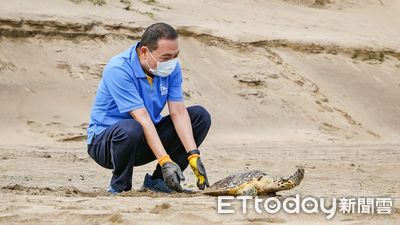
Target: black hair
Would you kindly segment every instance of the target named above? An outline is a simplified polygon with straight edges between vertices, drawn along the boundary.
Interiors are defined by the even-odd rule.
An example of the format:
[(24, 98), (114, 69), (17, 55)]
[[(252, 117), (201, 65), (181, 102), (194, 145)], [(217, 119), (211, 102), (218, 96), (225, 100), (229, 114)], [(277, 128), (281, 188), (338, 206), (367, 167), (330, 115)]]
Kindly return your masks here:
[(158, 47), (157, 42), (162, 39), (169, 40), (174, 40), (178, 38), (178, 34), (175, 29), (171, 26), (165, 23), (155, 23), (146, 28), (141, 38), (140, 45), (140, 47), (145, 46), (151, 51), (156, 50)]

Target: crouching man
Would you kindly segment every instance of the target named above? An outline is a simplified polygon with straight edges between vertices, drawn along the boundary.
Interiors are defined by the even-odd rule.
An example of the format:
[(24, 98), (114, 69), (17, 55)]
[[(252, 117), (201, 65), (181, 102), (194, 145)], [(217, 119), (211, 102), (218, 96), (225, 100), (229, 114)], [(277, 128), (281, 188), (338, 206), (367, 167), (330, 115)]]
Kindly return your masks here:
[[(182, 172), (190, 165), (197, 180), (197, 187), (202, 190), (209, 185), (205, 169), (200, 157), (199, 147), (205, 138), (211, 125), (210, 115), (205, 108), (198, 106), (186, 107), (183, 102), (182, 79), (181, 67), (178, 61), (179, 48), (178, 35), (174, 28), (164, 23), (159, 23), (149, 26), (144, 32), (140, 41), (126, 50), (112, 58), (106, 66), (99, 84), (92, 110), (88, 131), (88, 154), (100, 165), (105, 168), (112, 169), (112, 176), (108, 191), (113, 194), (131, 190), (133, 169), (157, 159), (158, 163), (152, 175), (146, 174), (142, 188), (160, 192), (182, 192), (180, 182), (185, 179)], [(166, 104), (168, 105), (169, 115), (162, 117), (160, 113)]]

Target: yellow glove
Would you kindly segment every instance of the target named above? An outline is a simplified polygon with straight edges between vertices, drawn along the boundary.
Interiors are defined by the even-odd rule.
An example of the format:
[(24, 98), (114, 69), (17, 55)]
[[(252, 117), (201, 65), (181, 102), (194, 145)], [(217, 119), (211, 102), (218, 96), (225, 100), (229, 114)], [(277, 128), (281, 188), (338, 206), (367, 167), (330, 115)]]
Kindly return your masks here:
[(188, 152), (188, 158), (189, 164), (192, 169), (194, 173), (197, 178), (197, 186), (200, 190), (204, 190), (207, 185), (208, 188), (209, 184), (208, 179), (207, 177), (205, 168), (200, 158), (200, 151), (197, 149), (193, 150)]

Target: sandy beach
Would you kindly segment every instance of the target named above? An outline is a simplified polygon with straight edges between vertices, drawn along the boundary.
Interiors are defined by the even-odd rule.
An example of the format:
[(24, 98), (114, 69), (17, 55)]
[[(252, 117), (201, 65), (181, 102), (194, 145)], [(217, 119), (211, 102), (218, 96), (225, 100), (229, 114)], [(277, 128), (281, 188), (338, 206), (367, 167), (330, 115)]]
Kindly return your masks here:
[[(193, 1), (66, 0), (0, 1), (0, 105), (0, 224), (273, 224), (398, 224), (400, 217), (400, 116), (400, 18), (400, 2), (395, 0), (329, 0), (214, 1), (207, 0)], [(278, 193), (283, 197), (297, 195), (331, 199), (345, 197), (389, 197), (393, 199), (392, 213), (388, 215), (355, 213), (349, 214), (338, 213), (328, 221), (323, 213), (291, 215), (283, 212), (277, 214), (257, 213), (250, 208), (246, 214), (240, 213), (240, 207), (236, 204), (237, 214), (217, 214), (217, 198), (203, 195), (199, 192), (191, 194), (167, 194), (139, 192), (145, 174), (153, 171), (157, 161), (134, 169), (133, 182), (134, 190), (118, 196), (110, 196), (106, 191), (112, 171), (99, 167), (86, 153), (86, 131), (97, 86), (104, 67), (110, 58), (137, 42), (147, 25), (160, 21), (173, 25), (178, 30), (181, 51), (179, 59), (182, 66), (185, 102), (187, 106), (199, 104), (207, 108), (213, 118), (211, 130), (201, 147), (202, 157), (211, 183), (231, 174), (256, 169), (275, 175), (289, 175), (298, 168), (305, 168), (306, 173), (301, 185), (292, 190)], [(198, 191), (191, 171), (186, 170), (184, 188)]]

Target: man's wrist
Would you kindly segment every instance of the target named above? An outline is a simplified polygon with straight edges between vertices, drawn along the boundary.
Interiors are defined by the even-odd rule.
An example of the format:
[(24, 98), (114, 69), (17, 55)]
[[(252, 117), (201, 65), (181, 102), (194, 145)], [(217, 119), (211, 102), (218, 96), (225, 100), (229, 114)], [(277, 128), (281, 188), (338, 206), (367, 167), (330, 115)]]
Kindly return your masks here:
[(172, 161), (169, 155), (167, 154), (163, 156), (157, 161), (159, 161), (159, 165), (162, 166), (163, 166), (164, 163), (168, 162), (172, 162)]
[(200, 151), (197, 149), (193, 149), (195, 150), (192, 150), (187, 153), (187, 157), (190, 162), (190, 159), (200, 157)]

